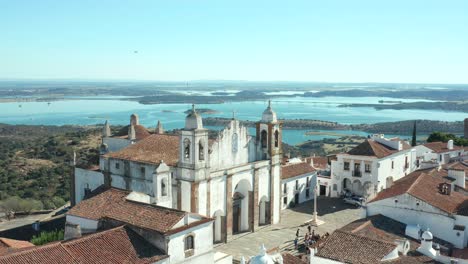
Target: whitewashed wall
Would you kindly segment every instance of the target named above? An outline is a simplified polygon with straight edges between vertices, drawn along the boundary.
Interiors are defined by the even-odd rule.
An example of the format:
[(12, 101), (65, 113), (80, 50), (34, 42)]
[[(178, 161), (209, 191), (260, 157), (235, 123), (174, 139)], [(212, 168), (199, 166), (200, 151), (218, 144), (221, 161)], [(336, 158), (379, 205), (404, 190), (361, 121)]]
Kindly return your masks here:
[[(213, 245), (212, 222), (208, 222), (172, 235), (168, 237), (168, 252), (167, 252), (170, 257), (170, 263), (174, 264), (181, 263), (204, 264), (209, 263), (213, 263), (214, 261)], [(194, 234), (194, 256), (185, 259), (184, 242), (184, 238), (189, 234)]]
[(85, 193), (85, 188), (89, 188), (90, 190), (94, 190), (98, 187), (104, 184), (104, 175), (99, 171), (95, 171), (87, 170), (79, 168), (75, 168), (75, 188), (74, 192), (75, 192), (76, 203), (78, 203), (83, 200)]
[(66, 222), (69, 223), (77, 225), (80, 225), (81, 230), (83, 234), (87, 233), (91, 233), (96, 232), (99, 222), (95, 220), (84, 218), (72, 215), (67, 215), (66, 218)]

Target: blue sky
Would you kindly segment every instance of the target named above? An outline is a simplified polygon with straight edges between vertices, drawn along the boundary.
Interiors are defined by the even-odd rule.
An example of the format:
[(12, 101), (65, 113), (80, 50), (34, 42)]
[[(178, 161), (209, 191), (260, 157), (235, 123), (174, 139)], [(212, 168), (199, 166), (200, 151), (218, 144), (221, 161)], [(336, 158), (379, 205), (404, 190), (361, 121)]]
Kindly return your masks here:
[(379, 1), (324, 0), (320, 1), (224, 1), (130, 0), (96, 1), (0, 0), (0, 79), (95, 79), (138, 80), (257, 80), (363, 82), (468, 83), (468, 1), (395, 0)]

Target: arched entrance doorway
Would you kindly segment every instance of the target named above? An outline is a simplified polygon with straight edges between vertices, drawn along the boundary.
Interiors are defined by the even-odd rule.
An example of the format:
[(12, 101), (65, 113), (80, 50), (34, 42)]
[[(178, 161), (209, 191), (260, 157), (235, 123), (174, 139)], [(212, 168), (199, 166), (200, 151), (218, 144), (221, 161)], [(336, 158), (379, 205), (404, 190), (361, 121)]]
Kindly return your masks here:
[(232, 207), (233, 219), (233, 224), (232, 226), (233, 230), (233, 234), (241, 232), (249, 231), (251, 228), (251, 222), (252, 218), (250, 211), (250, 205), (252, 198), (252, 191), (251, 185), (246, 179), (242, 180), (236, 185), (232, 199), (233, 199)]
[(270, 223), (270, 202), (268, 201), (266, 196), (263, 196), (260, 201), (259, 204), (259, 225), (265, 225)]
[(218, 243), (225, 242), (226, 233), (225, 228), (225, 218), (224, 214), (220, 209), (213, 214), (213, 217), (215, 220), (213, 224), (213, 241), (214, 243)]
[(363, 195), (363, 191), (361, 182), (358, 180), (354, 180), (353, 184), (352, 185), (352, 192), (357, 195)]
[(351, 191), (352, 189), (352, 184), (350, 179), (346, 178), (344, 179), (343, 180), (342, 191), (346, 191), (347, 190)]

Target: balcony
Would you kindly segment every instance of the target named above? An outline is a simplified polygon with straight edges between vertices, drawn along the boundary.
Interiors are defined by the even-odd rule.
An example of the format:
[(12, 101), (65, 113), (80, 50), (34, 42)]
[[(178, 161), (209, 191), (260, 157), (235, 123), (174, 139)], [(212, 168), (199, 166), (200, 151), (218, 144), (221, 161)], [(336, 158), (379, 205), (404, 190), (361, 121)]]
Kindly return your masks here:
[(362, 177), (362, 175), (361, 171), (353, 171), (352, 174), (353, 177)]

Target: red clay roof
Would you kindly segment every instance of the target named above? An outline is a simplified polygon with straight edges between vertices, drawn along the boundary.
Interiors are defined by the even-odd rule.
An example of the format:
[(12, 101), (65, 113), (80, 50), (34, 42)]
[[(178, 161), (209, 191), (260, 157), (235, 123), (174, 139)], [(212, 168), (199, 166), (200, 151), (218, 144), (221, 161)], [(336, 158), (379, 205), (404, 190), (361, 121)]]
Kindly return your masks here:
[[(405, 236), (405, 231), (406, 225), (390, 218), (380, 215), (376, 215), (366, 218), (357, 220), (339, 229), (339, 231), (350, 233), (360, 237), (365, 241), (367, 239), (378, 240), (396, 245), (394, 241), (407, 239), (410, 244), (410, 250), (406, 256), (400, 253), (398, 259), (387, 261), (390, 263), (406, 264), (423, 263), (439, 263), (418, 252), (417, 249), (420, 245), (417, 241)], [(353, 249), (360, 247), (362, 245), (356, 244), (349, 249), (349, 254), (351, 255), (355, 254)], [(435, 238), (435, 242), (436, 242), (442, 245), (448, 245), (448, 243), (439, 239)], [(350, 263), (363, 263), (359, 261), (354, 261)], [(352, 259), (357, 259), (359, 256), (353, 256)], [(341, 243), (338, 239), (335, 243)]]
[(177, 135), (159, 134), (153, 134), (140, 141), (121, 150), (104, 155), (104, 157), (145, 163), (158, 164), (163, 160), (168, 166), (174, 166), (177, 164), (179, 157), (179, 138)]
[(468, 200), (468, 196), (453, 190), (450, 195), (442, 194), (440, 191), (440, 185), (444, 183), (451, 183), (446, 177), (446, 172), (442, 171), (438, 171), (435, 169), (430, 169), (428, 170), (424, 170), (416, 171), (398, 180), (390, 187), (380, 192), (370, 203), (400, 195), (406, 193), (431, 205), (447, 213), (456, 213), (459, 211), (464, 211)]
[(96, 264), (101, 263), (134, 263), (141, 264), (152, 263), (169, 257), (152, 245), (139, 235), (127, 227), (122, 226), (116, 228), (86, 236), (75, 240), (67, 241), (62, 243), (63, 247), (69, 252), (77, 262), (82, 263)]
[(336, 230), (327, 238), (318, 251), (317, 256), (342, 262), (347, 263), (354, 263), (369, 264), (380, 263), (382, 259), (390, 253), (397, 247), (395, 244), (380, 240), (361, 236), (340, 230)]
[(303, 261), (298, 257), (295, 256), (291, 254), (286, 252), (287, 253), (282, 253), (283, 264), (307, 264), (307, 262)]
[(464, 163), (465, 162), (457, 161), (459, 162), (455, 162), (447, 164), (444, 167), (444, 169), (449, 170), (466, 171), (464, 172), (468, 174), (468, 164)]
[(464, 148), (459, 146), (454, 145), (452, 150), (451, 148), (451, 150), (447, 148), (447, 143), (443, 142), (432, 142), (424, 144), (424, 146), (432, 150), (437, 153), (451, 152), (452, 151), (464, 150)]
[(71, 209), (67, 214), (84, 218), (95, 220), (113, 219), (123, 223), (147, 229), (156, 231), (160, 233), (167, 234), (173, 233), (175, 229), (179, 231), (213, 220), (202, 216), (200, 220), (188, 225), (184, 225), (179, 228), (173, 229), (176, 224), (189, 213), (160, 206), (136, 202), (127, 200), (126, 196), (131, 192), (112, 188), (103, 192), (81, 202)]
[(38, 264), (52, 264), (75, 263), (79, 263), (74, 260), (71, 254), (59, 243), (52, 243), (47, 245), (38, 247), (33, 247), (6, 255), (0, 257), (0, 264), (27, 264), (31, 263)]
[(86, 263), (88, 264), (115, 263), (125, 263), (148, 264), (168, 257), (129, 228), (122, 226), (119, 227), (73, 240), (53, 243), (47, 245), (34, 247), (0, 257), (0, 264), (27, 264), (31, 263), (40, 264)]
[[(380, 159), (398, 152), (398, 150), (394, 149), (391, 148), (383, 144), (377, 142), (371, 139), (366, 139), (366, 140), (348, 152), (347, 153), (347, 154), (352, 155), (365, 156), (369, 156), (376, 157)], [(403, 143), (403, 150), (407, 150), (408, 149), (412, 147), (410, 146), (404, 142)]]
[(322, 170), (327, 168), (328, 164), (328, 158), (326, 157), (320, 157), (316, 156), (318, 157), (309, 157), (305, 159), (306, 162), (310, 164), (311, 160), (313, 161), (313, 167), (317, 169), (322, 169)]
[(5, 254), (8, 253), (16, 251), (18, 249), (30, 247), (34, 247), (35, 245), (27, 241), (17, 240), (6, 238), (0, 237), (0, 256)]
[(302, 175), (308, 173), (312, 173), (316, 171), (309, 163), (302, 162), (300, 163), (296, 163), (284, 165), (281, 168), (281, 177), (282, 179), (286, 179)]
[[(140, 125), (134, 125), (135, 133), (136, 140), (141, 140), (151, 135), (151, 134), (144, 126)], [(117, 137), (121, 137), (128, 136), (130, 125), (127, 125), (122, 128), (114, 135), (112, 136)]]

